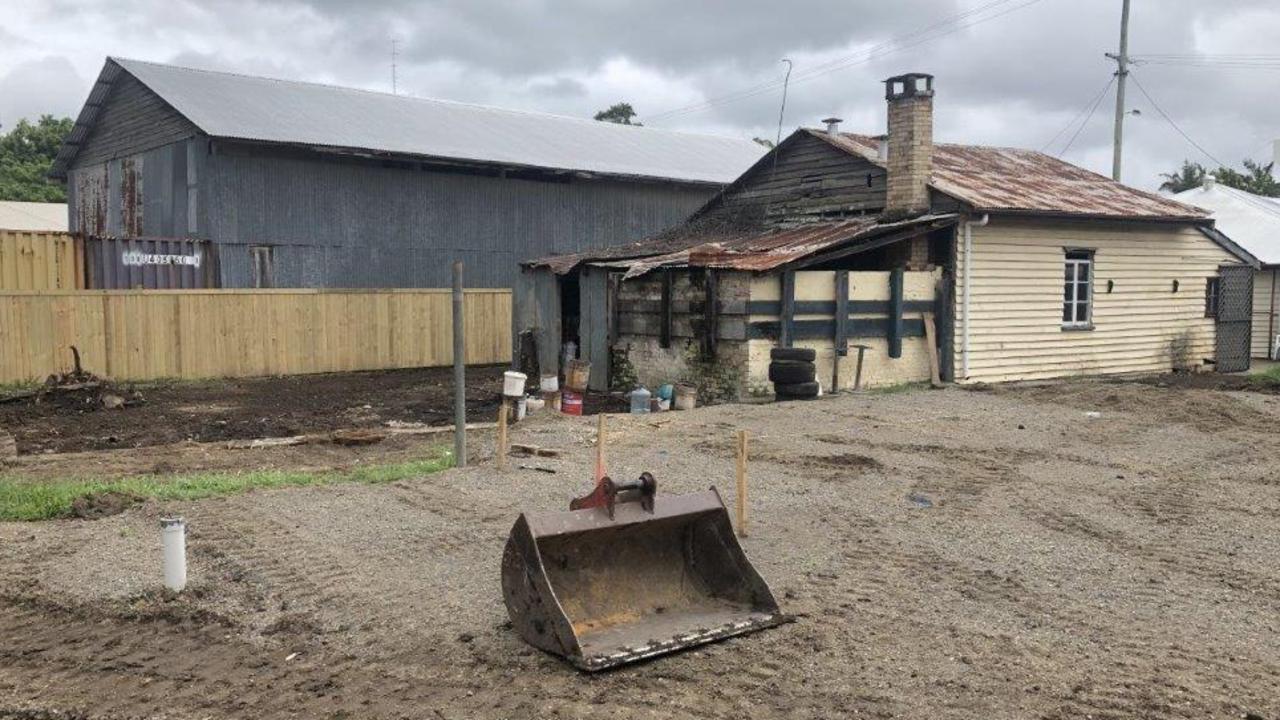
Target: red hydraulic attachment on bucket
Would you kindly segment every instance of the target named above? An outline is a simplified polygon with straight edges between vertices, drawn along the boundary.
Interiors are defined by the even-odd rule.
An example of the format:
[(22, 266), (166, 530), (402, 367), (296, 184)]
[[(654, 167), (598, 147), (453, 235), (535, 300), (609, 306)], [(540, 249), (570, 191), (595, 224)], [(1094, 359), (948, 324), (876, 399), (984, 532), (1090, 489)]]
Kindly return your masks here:
[(514, 523), (502, 560), (503, 597), (515, 630), (531, 645), (566, 658), (581, 670), (595, 671), (777, 625), (791, 619), (782, 613), (770, 589), (746, 557), (732, 529), (727, 510), (715, 489), (688, 495), (658, 496), (656, 480), (647, 471), (634, 481), (617, 483), (603, 476), (590, 494), (572, 501), (568, 512), (523, 513)]

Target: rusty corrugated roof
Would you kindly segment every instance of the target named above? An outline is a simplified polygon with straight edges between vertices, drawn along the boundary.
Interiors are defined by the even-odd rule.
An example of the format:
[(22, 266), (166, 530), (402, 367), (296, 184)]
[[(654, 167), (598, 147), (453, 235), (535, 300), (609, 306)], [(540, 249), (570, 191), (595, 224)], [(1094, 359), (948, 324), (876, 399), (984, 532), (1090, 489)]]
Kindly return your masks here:
[[(934, 145), (932, 187), (973, 207), (976, 211), (1041, 213), (1151, 220), (1203, 220), (1209, 215), (1204, 210), (1131, 187), (1040, 152), (1024, 149), (938, 143)], [(821, 130), (807, 129), (805, 131), (845, 151), (883, 167), (885, 163), (878, 157), (878, 140), (872, 136), (844, 133), (833, 135)]]
[(691, 232), (675, 237), (584, 253), (560, 256), (535, 261), (532, 266), (548, 267), (560, 275), (583, 262), (626, 270), (625, 278), (635, 277), (662, 267), (703, 267), (755, 271), (767, 271), (845, 244), (869, 241), (894, 231), (915, 227), (931, 228), (956, 222), (957, 215), (927, 215), (899, 222), (883, 223), (875, 215), (835, 222), (806, 224), (797, 227), (753, 230), (716, 229)]

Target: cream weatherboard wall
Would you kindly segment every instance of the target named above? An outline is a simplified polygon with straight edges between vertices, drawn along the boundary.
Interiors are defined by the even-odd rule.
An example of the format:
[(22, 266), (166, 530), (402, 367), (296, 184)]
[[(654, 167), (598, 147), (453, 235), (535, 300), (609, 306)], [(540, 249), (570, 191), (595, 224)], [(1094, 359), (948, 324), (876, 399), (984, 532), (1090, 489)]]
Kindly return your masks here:
[[(958, 238), (955, 345), (956, 375), (962, 382), (1024, 380), (1078, 375), (1167, 371), (1173, 368), (1201, 365), (1215, 356), (1214, 320), (1205, 317), (1206, 281), (1217, 274), (1218, 266), (1240, 261), (1192, 227), (1157, 224), (1109, 224), (1086, 222), (993, 218), (987, 227), (973, 227), (968, 378), (963, 377), (963, 308), (965, 265), (962, 234)], [(1063, 330), (1064, 254), (1066, 248), (1093, 250), (1092, 330)]]
[(1254, 274), (1251, 356), (1257, 358), (1271, 358), (1276, 336), (1280, 331), (1280, 268), (1272, 267), (1265, 267)]

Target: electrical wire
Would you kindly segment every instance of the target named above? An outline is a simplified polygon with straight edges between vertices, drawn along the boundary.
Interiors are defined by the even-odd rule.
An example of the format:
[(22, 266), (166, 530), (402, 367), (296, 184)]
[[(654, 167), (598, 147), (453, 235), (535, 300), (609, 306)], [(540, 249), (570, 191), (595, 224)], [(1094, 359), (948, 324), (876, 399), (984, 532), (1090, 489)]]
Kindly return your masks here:
[(1207, 158), (1215, 163), (1220, 167), (1227, 167), (1227, 164), (1219, 160), (1193, 139), (1172, 119), (1154, 99), (1131, 70), (1129, 76), (1143, 95), (1174, 130)]
[[(876, 45), (857, 54), (829, 61), (796, 73), (790, 81), (792, 85), (814, 79), (840, 70), (859, 65), (930, 42), (962, 30), (997, 18), (1043, 1), (1039, 0), (1027, 0), (982, 17), (982, 13), (1007, 5), (1015, 0), (991, 0), (984, 4)], [(780, 80), (772, 80), (754, 86), (689, 105), (646, 116), (646, 122), (650, 123), (689, 114), (740, 101), (774, 90), (782, 84)]]
[(1039, 150), (1042, 154), (1051, 146), (1065, 133), (1079, 121), (1087, 112), (1091, 115), (1107, 92), (1115, 82), (1115, 77), (1113, 74), (1101, 90), (1084, 105), (1069, 122), (1049, 139)]
[(1055, 156), (1061, 158), (1068, 152), (1089, 122), (1100, 105), (1107, 91), (1116, 78), (1113, 75), (1112, 80), (1095, 99), (1084, 120), (1076, 130), (1063, 148)]
[(1280, 69), (1280, 55), (1268, 54), (1142, 54), (1130, 56), (1130, 61), (1140, 65), (1156, 65), (1186, 67), (1251, 69)]

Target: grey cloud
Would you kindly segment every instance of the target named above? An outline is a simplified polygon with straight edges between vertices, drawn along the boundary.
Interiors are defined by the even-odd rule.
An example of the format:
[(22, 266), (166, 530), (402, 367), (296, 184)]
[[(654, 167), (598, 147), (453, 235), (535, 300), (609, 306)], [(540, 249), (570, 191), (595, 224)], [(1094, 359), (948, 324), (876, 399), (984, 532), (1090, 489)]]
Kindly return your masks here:
[[(619, 99), (634, 103), (643, 121), (668, 128), (774, 137), (781, 88), (662, 119), (658, 113), (782, 77), (782, 56), (796, 57), (798, 76), (814, 63), (847, 55), (980, 5), (976, 0), (898, 0), (894, 2), (690, 2), (686, 0), (535, 0), (503, 4), (470, 0), (350, 2), (343, 0), (225, 0), (172, 4), (159, 0), (56, 0), (44, 5), (16, 5), (0, 14), (19, 18), (4, 29), (18, 41), (0, 43), (0, 96), (0, 111), (9, 116), (49, 111), (74, 114), (105, 54), (116, 54), (235, 71), (389, 90), (390, 36), (401, 39), (399, 76), (401, 92), (585, 116)], [(814, 124), (829, 114), (843, 115), (848, 129), (880, 131), (884, 109), (879, 80), (906, 69), (932, 72), (938, 76), (937, 122), (939, 139), (1039, 148), (1099, 93), (1115, 68), (1102, 54), (1114, 51), (1118, 32), (1119, 0), (1043, 0), (998, 18), (791, 86), (785, 128)], [(1280, 72), (1138, 65), (1134, 74), (1188, 134), (1225, 162), (1269, 153), (1267, 142), (1280, 134)], [(1280, 33), (1280, 7), (1272, 0), (1165, 0), (1133, 3), (1132, 53), (1276, 52), (1268, 40)], [(1204, 160), (1132, 85), (1128, 105), (1143, 113), (1128, 120), (1126, 180), (1148, 188), (1185, 157)], [(1108, 172), (1112, 97), (1106, 96), (1065, 157)], [(1073, 127), (1055, 145), (1060, 149)]]

